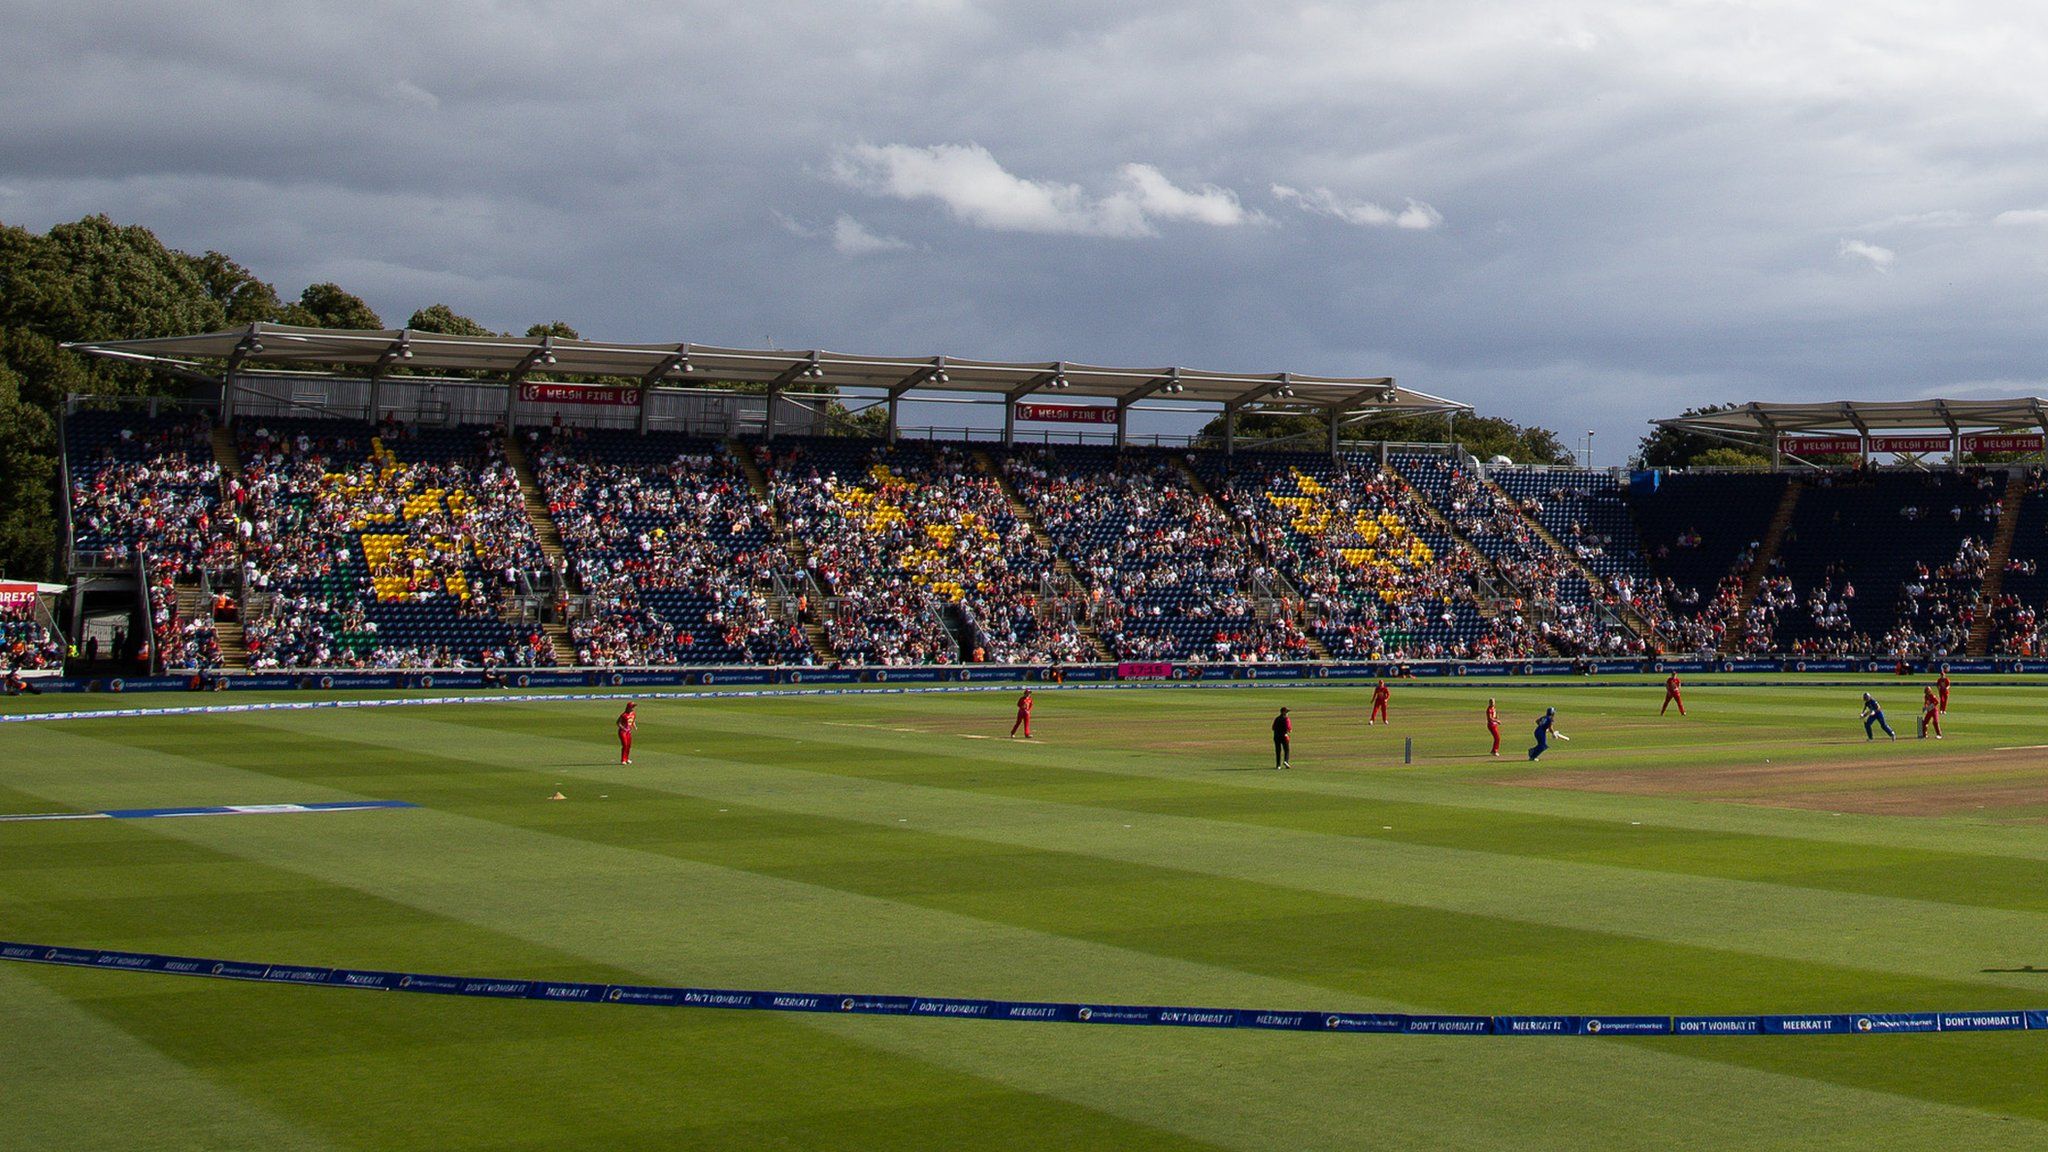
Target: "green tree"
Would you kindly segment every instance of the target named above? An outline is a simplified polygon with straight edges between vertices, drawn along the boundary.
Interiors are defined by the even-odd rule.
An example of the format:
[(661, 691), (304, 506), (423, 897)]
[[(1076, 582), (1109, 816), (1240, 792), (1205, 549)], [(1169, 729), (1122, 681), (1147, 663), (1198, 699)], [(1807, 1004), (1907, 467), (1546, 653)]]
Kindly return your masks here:
[(1769, 456), (1724, 444), (1695, 454), (1691, 459), (1688, 466), (1699, 467), (1734, 467), (1764, 469), (1770, 466)]
[[(1769, 465), (1769, 448), (1732, 445), (1729, 441), (1684, 432), (1663, 426), (1653, 426), (1651, 432), (1641, 439), (1632, 465), (1646, 468), (1683, 468), (1698, 464), (1727, 463), (1743, 465)], [(1686, 410), (1682, 416), (1707, 415), (1736, 408), (1734, 404), (1711, 404)], [(1706, 453), (1716, 453), (1714, 460), (1699, 459)]]
[(380, 317), (366, 302), (335, 284), (324, 282), (308, 286), (302, 293), (299, 301), (284, 310), (283, 322), (304, 327), (382, 330), (384, 325)]
[(56, 512), (58, 461), (55, 424), (44, 409), (21, 398), (23, 377), (11, 368), (0, 364), (0, 573), (36, 577), (49, 574), (57, 551), (57, 520)]
[(560, 340), (582, 340), (581, 336), (577, 330), (564, 321), (557, 320), (530, 326), (525, 333), (526, 337), (535, 339), (550, 337)]
[(416, 311), (407, 322), (407, 327), (414, 330), (445, 335), (472, 337), (492, 336), (497, 334), (473, 319), (454, 312), (450, 306), (437, 303)]
[(285, 307), (273, 286), (257, 277), (239, 263), (215, 250), (193, 259), (194, 267), (208, 296), (221, 306), (228, 326), (240, 327), (257, 322), (276, 322), (284, 315)]
[[(1461, 416), (1454, 422), (1441, 414), (1365, 422), (1343, 428), (1344, 438), (1434, 443), (1456, 442), (1473, 455), (1485, 458), (1503, 455), (1519, 463), (1557, 464), (1570, 462), (1571, 456), (1551, 429), (1522, 425), (1497, 417)], [(1312, 449), (1327, 442), (1328, 420), (1320, 415), (1291, 413), (1251, 413), (1240, 416), (1235, 425), (1238, 437), (1263, 440), (1297, 439), (1302, 446)], [(1220, 414), (1201, 429), (1198, 435), (1221, 441), (1225, 422)]]

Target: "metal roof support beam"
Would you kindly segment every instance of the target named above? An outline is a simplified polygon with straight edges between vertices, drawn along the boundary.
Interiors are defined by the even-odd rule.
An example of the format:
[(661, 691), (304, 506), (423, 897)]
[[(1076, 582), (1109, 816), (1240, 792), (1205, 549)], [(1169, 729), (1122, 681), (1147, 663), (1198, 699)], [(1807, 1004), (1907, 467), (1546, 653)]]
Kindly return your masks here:
[(1131, 406), (1145, 398), (1162, 391), (1178, 393), (1182, 387), (1179, 381), (1181, 369), (1173, 366), (1164, 374), (1146, 381), (1118, 398), (1116, 402), (1116, 444), (1119, 449), (1126, 447), (1127, 438), (1128, 413)]
[(221, 381), (221, 401), (219, 409), (219, 424), (224, 427), (229, 425), (233, 419), (235, 407), (235, 378), (244, 360), (249, 356), (263, 351), (261, 340), (261, 322), (250, 322), (246, 336), (238, 342), (229, 356)]
[(399, 361), (411, 359), (413, 354), (410, 345), (410, 329), (401, 330), (399, 337), (388, 347), (371, 368), (368, 384), (368, 420), (374, 426), (379, 418), (381, 405), (381, 381), (386, 372)]
[(1944, 400), (1936, 399), (1933, 403), (1935, 411), (1950, 431), (1950, 461), (1952, 470), (1960, 470), (1962, 465), (1961, 434), (1960, 427)]
[(556, 358), (553, 352), (554, 336), (545, 336), (537, 346), (525, 354), (518, 365), (508, 374), (506, 404), (504, 416), (505, 429), (508, 434), (516, 427), (518, 411), (518, 399), (523, 381), (536, 367), (555, 363)]
[(1844, 403), (1840, 408), (1842, 415), (1858, 431), (1861, 444), (1861, 460), (1867, 466), (1870, 460), (1870, 431), (1867, 424), (1851, 405)]
[(686, 373), (693, 371), (690, 361), (690, 344), (686, 342), (677, 346), (675, 351), (661, 360), (656, 367), (642, 377), (639, 393), (639, 410), (637, 418), (637, 432), (643, 436), (649, 431), (650, 413), (654, 390), (671, 372), (680, 371)]
[(1223, 408), (1224, 422), (1224, 452), (1227, 460), (1233, 457), (1236, 426), (1237, 405), (1233, 404), (1225, 404)]
[(641, 382), (643, 390), (657, 387), (671, 372), (678, 371), (688, 373), (694, 370), (690, 362), (690, 344), (686, 342), (678, 346), (674, 352), (666, 356), (651, 370), (643, 376)]
[(1065, 386), (1065, 362), (1059, 362), (1051, 371), (1030, 377), (1023, 383), (1004, 394), (1004, 419), (1003, 442), (1006, 446), (1014, 445), (1015, 408), (1023, 399), (1048, 386)]
[(764, 440), (772, 442), (775, 436), (778, 408), (781, 394), (787, 386), (800, 379), (814, 379), (823, 377), (820, 351), (812, 350), (806, 358), (793, 364), (767, 383)]

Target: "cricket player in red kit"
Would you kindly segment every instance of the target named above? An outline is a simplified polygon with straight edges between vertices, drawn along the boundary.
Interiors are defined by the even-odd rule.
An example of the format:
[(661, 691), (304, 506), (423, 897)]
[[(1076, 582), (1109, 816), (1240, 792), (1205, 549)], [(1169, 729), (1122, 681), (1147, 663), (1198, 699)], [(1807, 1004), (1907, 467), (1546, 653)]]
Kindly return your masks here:
[(1923, 713), (1921, 718), (1919, 735), (1923, 740), (1931, 730), (1936, 739), (1943, 739), (1940, 724), (1940, 698), (1934, 686), (1928, 686), (1923, 689)]
[(1687, 714), (1680, 694), (1681, 682), (1679, 676), (1675, 672), (1670, 674), (1665, 682), (1665, 695), (1664, 702), (1660, 709), (1660, 716), (1665, 714), (1671, 704), (1677, 703), (1681, 716)]
[(1496, 703), (1493, 698), (1489, 698), (1486, 710), (1486, 724), (1492, 739), (1491, 755), (1496, 758), (1500, 756), (1500, 744), (1501, 736)]
[(1010, 733), (1012, 737), (1017, 736), (1020, 727), (1025, 738), (1032, 738), (1031, 727), (1031, 716), (1034, 706), (1034, 700), (1030, 690), (1026, 689), (1017, 702), (1016, 718)]
[(1948, 708), (1951, 684), (1947, 665), (1943, 664), (1940, 669), (1940, 674), (1936, 682), (1936, 686), (1938, 693), (1938, 711), (1945, 715)]
[(1384, 680), (1380, 680), (1376, 684), (1373, 695), (1371, 712), (1368, 721), (1369, 726), (1376, 722), (1388, 722), (1387, 707), (1391, 693)]
[(637, 725), (636, 704), (629, 701), (617, 719), (617, 730), (620, 743), (620, 764), (628, 764), (632, 762), (630, 757), (633, 734)]

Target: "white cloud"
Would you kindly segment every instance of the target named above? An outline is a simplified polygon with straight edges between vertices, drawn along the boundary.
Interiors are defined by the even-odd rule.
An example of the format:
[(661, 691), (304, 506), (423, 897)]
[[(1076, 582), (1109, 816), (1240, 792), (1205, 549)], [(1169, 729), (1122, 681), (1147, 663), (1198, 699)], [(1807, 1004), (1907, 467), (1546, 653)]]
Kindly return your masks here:
[(833, 247), (841, 254), (855, 257), (911, 248), (911, 244), (898, 238), (874, 233), (852, 216), (842, 213), (837, 218), (832, 230)]
[(1879, 272), (1889, 272), (1896, 259), (1896, 251), (1862, 240), (1846, 239), (1839, 242), (1838, 255), (1844, 258), (1853, 258), (1867, 261), (1869, 265)]
[(2048, 208), (2038, 208), (2002, 211), (1992, 219), (1995, 226), (2028, 226), (2048, 223)]
[(860, 145), (842, 149), (831, 167), (836, 180), (871, 194), (909, 201), (934, 199), (961, 221), (988, 230), (1130, 238), (1156, 236), (1155, 221), (1191, 222), (1223, 228), (1262, 221), (1262, 215), (1244, 208), (1232, 190), (1205, 184), (1194, 190), (1178, 187), (1153, 165), (1129, 163), (1119, 170), (1120, 189), (1097, 197), (1077, 184), (1024, 178), (1008, 172), (985, 147), (977, 145)]
[(1323, 186), (1304, 191), (1286, 185), (1274, 184), (1270, 193), (1283, 203), (1290, 203), (1304, 211), (1364, 227), (1393, 227), (1409, 230), (1430, 230), (1442, 225), (1443, 216), (1432, 205), (1410, 198), (1399, 212), (1391, 210), (1371, 201), (1348, 199)]
[(1158, 168), (1149, 164), (1131, 163), (1123, 166), (1121, 173), (1130, 190), (1117, 195), (1133, 197), (1142, 215), (1152, 219), (1184, 221), (1222, 227), (1268, 222), (1263, 214), (1244, 208), (1235, 192), (1213, 185), (1205, 184), (1192, 191), (1175, 186)]

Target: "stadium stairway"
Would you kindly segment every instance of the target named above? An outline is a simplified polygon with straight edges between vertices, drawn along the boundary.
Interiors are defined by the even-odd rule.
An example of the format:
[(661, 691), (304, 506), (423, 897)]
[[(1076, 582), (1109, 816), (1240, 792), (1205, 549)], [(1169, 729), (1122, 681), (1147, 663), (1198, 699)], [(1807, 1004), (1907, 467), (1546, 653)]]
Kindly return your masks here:
[[(1069, 595), (1085, 602), (1084, 586), (1073, 567), (1008, 478), (986, 451), (977, 449), (973, 454), (975, 464), (995, 480), (1015, 518), (1029, 530), (1036, 541), (1052, 553), (1059, 585), (1068, 591)], [(1100, 661), (1114, 661), (1114, 655), (1082, 611), (1077, 630)]]
[[(1485, 565), (1486, 570), (1498, 587), (1513, 587), (1495, 563), (1456, 528), (1431, 499), (1415, 489), (1405, 476), (1397, 471), (1393, 473), (1414, 498), (1413, 506), (1418, 507), (1431, 522), (1434, 528), (1479, 559)], [(1490, 592), (1485, 595), (1474, 595), (1474, 605), (1482, 619), (1492, 619), (1500, 613), (1499, 596)]]
[[(247, 618), (250, 608), (246, 598), (238, 599), (236, 617), (233, 621), (216, 621), (216, 641), (221, 652), (223, 664), (229, 670), (246, 671), (248, 666), (244, 631), (241, 621)], [(242, 475), (242, 468), (233, 428), (225, 425), (216, 425), (211, 429), (210, 440), (214, 457), (221, 471), (221, 494), (223, 511), (233, 507), (228, 498), (228, 487), (231, 479)]]
[[(554, 571), (560, 573), (572, 592), (580, 591), (573, 568), (568, 562), (560, 534), (518, 436), (508, 434), (503, 440), (506, 460), (513, 468), (521, 490), (527, 516), (543, 554)], [(562, 649), (559, 643), (556, 656), (560, 659)], [(573, 658), (565, 663), (574, 664)]]
[(1995, 616), (1995, 607), (2002, 592), (2005, 570), (2016, 537), (2022, 503), (2028, 489), (2027, 470), (2012, 467), (2008, 472), (2006, 485), (2002, 496), (2001, 513), (1989, 551), (1990, 555), (1979, 592), (1977, 616), (1972, 623), (1965, 650), (1970, 657), (1986, 656)]
[[(541, 632), (549, 641), (557, 667), (573, 667), (577, 664), (575, 648), (565, 624), (557, 622), (540, 622)], [(522, 632), (532, 623), (521, 605), (514, 598), (509, 598), (500, 605), (499, 618)], [(226, 651), (224, 637), (222, 643), (224, 658)]]
[[(1221, 504), (1195, 468), (1184, 457), (1176, 457), (1174, 462), (1192, 491), (1202, 500), (1221, 510), (1232, 531), (1241, 537), (1245, 536), (1245, 531), (1237, 516)], [(1314, 658), (1320, 660), (1334, 659), (1332, 653), (1310, 626), (1304, 609), (1297, 612), (1296, 621)], [(1276, 569), (1272, 573), (1274, 580), (1294, 605), (1306, 605), (1306, 600), (1286, 577)], [(1255, 553), (1262, 551), (1255, 546)]]
[(1746, 640), (1749, 611), (1791, 524), (1804, 486), (1797, 477), (1788, 483), (1750, 566), (1744, 576), (1736, 607), (1723, 640), (1723, 654), (1740, 653)]
[[(740, 468), (757, 500), (769, 510), (768, 516), (772, 529), (781, 527), (775, 520), (775, 504), (769, 480), (753, 456), (751, 445), (733, 437), (725, 442), (732, 459)], [(812, 620), (795, 620), (820, 665), (836, 663), (838, 658), (819, 616), (833, 607), (832, 601), (813, 585), (804, 590), (813, 607)], [(780, 546), (799, 572), (807, 570), (808, 549), (801, 541), (784, 538)], [(775, 611), (776, 618), (788, 623), (795, 614), (778, 607)], [(764, 588), (757, 588), (772, 604), (779, 605), (781, 600)]]
[(1578, 575), (1583, 578), (1604, 604), (1610, 604), (1615, 615), (1629, 631), (1639, 639), (1649, 643), (1655, 643), (1655, 631), (1649, 623), (1631, 609), (1611, 603), (1612, 590), (1604, 580), (1580, 559), (1490, 476), (1481, 473), (1480, 480), (1504, 506), (1513, 509), (1515, 513), (1553, 553)]
[(246, 671), (248, 667), (246, 640), (242, 623), (239, 618), (233, 620), (215, 620), (215, 641), (220, 651), (223, 667), (230, 671)]
[(234, 434), (231, 426), (217, 425), (211, 429), (211, 445), (215, 459), (221, 470), (222, 478), (239, 477), (242, 473), (241, 464)]

